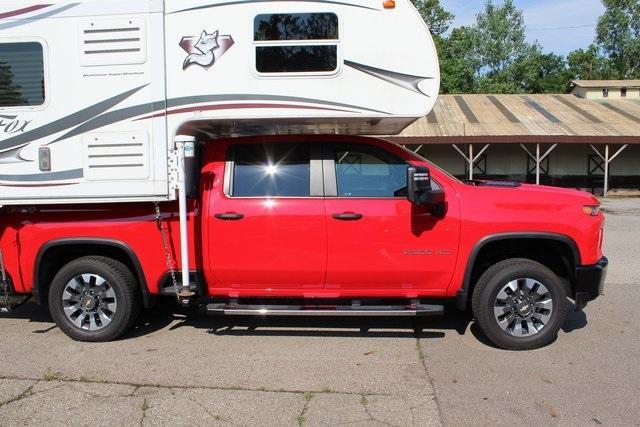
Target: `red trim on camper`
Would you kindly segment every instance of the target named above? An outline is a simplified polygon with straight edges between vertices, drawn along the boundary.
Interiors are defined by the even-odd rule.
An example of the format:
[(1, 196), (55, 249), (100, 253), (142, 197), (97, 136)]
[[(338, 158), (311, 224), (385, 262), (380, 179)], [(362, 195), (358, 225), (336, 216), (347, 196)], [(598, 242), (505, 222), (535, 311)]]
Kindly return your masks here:
[(51, 6), (51, 4), (42, 4), (38, 5), (35, 5), (20, 9), (8, 12), (2, 13), (0, 13), (0, 19), (12, 17), (28, 13), (42, 9)]
[(63, 186), (74, 185), (77, 183), (66, 183), (44, 184), (8, 184), (0, 183), (0, 186), (5, 187), (48, 187)]
[(301, 105), (287, 104), (267, 104), (245, 103), (241, 103), (239, 104), (220, 104), (199, 106), (182, 108), (165, 112), (157, 113), (137, 119), (136, 121), (143, 120), (170, 115), (198, 111), (223, 110), (261, 108), (272, 108), (295, 109), (306, 109), (332, 111), (347, 112), (349, 111), (345, 110), (323, 107), (318, 107)]

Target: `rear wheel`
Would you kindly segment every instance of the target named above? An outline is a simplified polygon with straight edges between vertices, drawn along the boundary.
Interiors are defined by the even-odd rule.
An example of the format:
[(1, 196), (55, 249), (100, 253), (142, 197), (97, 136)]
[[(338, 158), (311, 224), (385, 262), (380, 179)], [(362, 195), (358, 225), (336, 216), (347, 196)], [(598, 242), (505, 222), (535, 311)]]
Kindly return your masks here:
[(141, 305), (139, 289), (132, 273), (124, 264), (110, 258), (95, 256), (87, 256), (72, 261), (61, 268), (54, 278), (49, 291), (49, 305), (51, 314), (59, 328), (74, 340), (83, 341), (111, 341), (130, 329), (139, 314)]
[(474, 316), (481, 330), (492, 343), (502, 348), (512, 350), (527, 350), (543, 347), (554, 340), (567, 315), (566, 291), (562, 282), (553, 272), (543, 265), (528, 259), (510, 259), (498, 263), (490, 268), (480, 277), (473, 294), (472, 307)]

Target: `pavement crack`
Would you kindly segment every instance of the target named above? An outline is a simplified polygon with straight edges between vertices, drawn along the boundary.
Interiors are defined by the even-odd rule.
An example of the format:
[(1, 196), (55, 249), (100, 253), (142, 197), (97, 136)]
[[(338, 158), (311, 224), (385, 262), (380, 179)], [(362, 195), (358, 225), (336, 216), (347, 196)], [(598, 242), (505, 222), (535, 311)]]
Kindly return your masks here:
[(362, 394), (360, 402), (364, 409), (365, 413), (368, 417), (370, 421), (375, 422), (391, 427), (398, 427), (388, 422), (378, 419), (372, 415), (368, 407), (368, 401), (366, 395)]
[(431, 386), (433, 391), (433, 397), (437, 408), (440, 425), (445, 425), (443, 413), (441, 403), (437, 391), (436, 387), (435, 382), (428, 369), (426, 362), (426, 356), (422, 347), (420, 339), (416, 333), (416, 348), (420, 362), (423, 368), (427, 380)]
[(148, 402), (147, 398), (144, 398), (142, 404), (141, 411), (142, 409), (142, 415), (139, 424), (141, 426), (143, 426), (146, 416), (148, 409), (150, 409), (150, 406)]
[[(362, 392), (337, 391), (331, 390), (330, 392), (325, 390), (287, 390), (282, 388), (276, 389), (270, 389), (262, 387), (254, 388), (247, 387), (227, 386), (185, 385), (174, 385), (152, 384), (139, 383), (122, 381), (110, 381), (95, 379), (89, 379), (85, 378), (79, 379), (67, 377), (63, 377), (52, 381), (63, 383), (80, 383), (130, 386), (135, 388), (148, 387), (163, 389), (200, 390), (240, 391), (279, 393), (298, 394), (303, 395), (309, 393), (313, 394), (326, 393), (341, 395), (361, 396)], [(26, 381), (47, 382), (42, 378), (25, 377), (15, 376), (4, 376), (0, 375), (0, 380), (19, 380)], [(391, 393), (369, 393), (370, 396), (391, 396)]]
[(309, 406), (309, 405), (315, 394), (311, 392), (306, 392), (303, 396), (304, 400), (304, 404), (302, 409), (300, 413), (297, 417), (296, 420), (298, 424), (298, 426), (302, 427), (304, 424), (306, 420), (306, 413), (308, 412)]
[[(185, 394), (186, 399), (194, 403), (199, 406), (213, 419), (217, 421), (223, 421), (222, 417), (218, 414), (214, 414), (210, 412), (208, 408), (203, 404), (197, 400), (190, 396), (186, 395)], [(234, 423), (229, 423), (232, 424)]]
[(0, 408), (1, 408), (11, 403), (17, 402), (21, 400), (31, 396), (34, 395), (33, 390), (34, 386), (38, 383), (36, 381), (21, 393), (14, 397), (1, 402), (0, 403)]

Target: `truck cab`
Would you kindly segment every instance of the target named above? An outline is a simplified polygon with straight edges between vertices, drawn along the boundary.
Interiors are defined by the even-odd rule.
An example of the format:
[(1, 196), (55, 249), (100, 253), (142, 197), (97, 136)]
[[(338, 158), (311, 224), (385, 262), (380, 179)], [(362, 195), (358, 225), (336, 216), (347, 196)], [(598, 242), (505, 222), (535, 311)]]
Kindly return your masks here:
[(442, 295), (449, 286), (454, 272), (460, 229), (460, 212), (453, 185), (436, 171), (431, 179), (431, 185), (444, 193), (441, 212), (434, 216), (432, 206), (412, 204), (408, 199), (407, 172), (409, 167), (427, 167), (427, 163), (398, 146), (376, 139), (345, 137), (293, 136), (222, 141), (213, 145), (205, 160), (203, 188), (209, 188), (203, 209), (203, 236), (211, 242), (203, 259), (209, 294), (213, 295), (274, 297), (281, 296), (340, 298), (374, 297), (406, 299)]

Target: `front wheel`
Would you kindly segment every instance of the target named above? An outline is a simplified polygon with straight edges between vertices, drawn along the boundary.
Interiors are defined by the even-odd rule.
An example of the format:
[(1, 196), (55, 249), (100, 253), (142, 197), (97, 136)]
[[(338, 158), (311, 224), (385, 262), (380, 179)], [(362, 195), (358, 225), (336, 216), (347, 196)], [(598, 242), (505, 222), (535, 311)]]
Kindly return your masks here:
[(130, 270), (120, 262), (109, 258), (97, 256), (87, 256), (75, 260), (63, 266), (53, 279), (49, 292), (49, 306), (52, 317), (60, 329), (74, 340), (96, 342), (116, 339), (133, 325), (139, 313), (141, 305), (140, 294), (136, 280)]
[(554, 340), (567, 315), (567, 300), (566, 290), (561, 280), (550, 269), (539, 263), (526, 259), (509, 259), (498, 263), (487, 270), (480, 278), (473, 293), (472, 308), (475, 319), (481, 330), (492, 343), (502, 348), (510, 350), (529, 350), (546, 346)]

